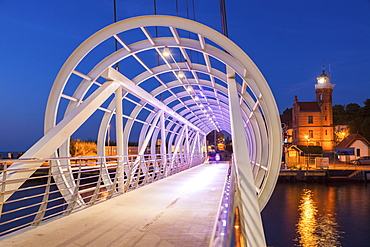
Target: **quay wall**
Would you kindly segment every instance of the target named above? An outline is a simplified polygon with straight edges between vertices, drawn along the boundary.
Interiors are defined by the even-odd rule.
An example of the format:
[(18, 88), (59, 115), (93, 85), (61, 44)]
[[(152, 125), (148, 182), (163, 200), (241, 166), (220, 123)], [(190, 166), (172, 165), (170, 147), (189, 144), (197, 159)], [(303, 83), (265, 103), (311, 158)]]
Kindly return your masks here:
[(370, 182), (370, 171), (366, 170), (329, 170), (331, 169), (325, 170), (284, 170), (280, 170), (279, 177), (278, 181), (283, 182), (320, 182), (339, 181), (366, 182)]

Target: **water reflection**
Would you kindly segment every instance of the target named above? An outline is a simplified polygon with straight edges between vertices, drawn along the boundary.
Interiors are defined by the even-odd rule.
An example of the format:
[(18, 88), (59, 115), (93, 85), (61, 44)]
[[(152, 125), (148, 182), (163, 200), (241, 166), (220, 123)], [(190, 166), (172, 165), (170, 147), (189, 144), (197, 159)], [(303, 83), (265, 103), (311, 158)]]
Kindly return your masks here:
[(294, 240), (299, 243), (294, 246), (308, 247), (313, 246), (342, 246), (338, 240), (340, 237), (340, 233), (337, 229), (338, 225), (336, 222), (335, 217), (330, 213), (320, 213), (317, 208), (316, 203), (313, 198), (313, 192), (309, 189), (304, 189), (301, 197), (300, 204), (298, 208), (300, 214), (298, 222), (296, 225), (296, 230), (298, 237)]

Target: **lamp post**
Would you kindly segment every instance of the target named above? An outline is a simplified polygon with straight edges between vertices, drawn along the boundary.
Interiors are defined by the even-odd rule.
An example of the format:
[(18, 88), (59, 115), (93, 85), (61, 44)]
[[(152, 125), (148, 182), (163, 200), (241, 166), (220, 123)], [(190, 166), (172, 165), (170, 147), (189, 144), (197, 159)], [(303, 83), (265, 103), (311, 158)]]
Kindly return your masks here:
[(305, 135), (304, 137), (306, 140), (307, 156), (307, 165), (306, 170), (308, 170), (309, 166), (309, 156), (308, 147), (308, 143), (310, 140), (308, 135)]
[(111, 155), (110, 154), (110, 123), (108, 126), (108, 139), (107, 137), (108, 141), (108, 151), (107, 149), (108, 153), (107, 156)]

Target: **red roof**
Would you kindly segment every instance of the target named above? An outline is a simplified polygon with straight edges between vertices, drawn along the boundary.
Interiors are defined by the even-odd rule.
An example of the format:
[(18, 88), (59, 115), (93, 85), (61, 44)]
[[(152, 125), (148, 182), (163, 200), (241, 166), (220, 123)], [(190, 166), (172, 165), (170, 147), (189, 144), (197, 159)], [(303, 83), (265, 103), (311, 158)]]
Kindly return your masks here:
[(300, 109), (301, 112), (320, 112), (321, 110), (319, 104), (316, 102), (298, 102)]
[(353, 142), (357, 140), (361, 140), (366, 144), (369, 146), (370, 146), (369, 140), (368, 142), (364, 137), (359, 134), (350, 134), (340, 142), (337, 146), (337, 148), (345, 148), (350, 147), (350, 146)]

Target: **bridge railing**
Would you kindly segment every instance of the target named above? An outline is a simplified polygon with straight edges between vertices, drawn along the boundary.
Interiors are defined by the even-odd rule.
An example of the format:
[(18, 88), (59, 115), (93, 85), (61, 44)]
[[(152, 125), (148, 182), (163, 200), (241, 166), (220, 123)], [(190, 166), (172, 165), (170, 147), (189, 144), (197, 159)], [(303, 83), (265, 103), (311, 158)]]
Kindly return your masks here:
[[(57, 217), (61, 217), (101, 202), (126, 192), (159, 180), (205, 162), (203, 153), (188, 155), (178, 154), (174, 155), (143, 155), (84, 157), (36, 159), (0, 160), (0, 237), (28, 226), (37, 226), (42, 222)], [(19, 179), (8, 179), (9, 173), (20, 172), (33, 172), (32, 176), (25, 180), (22, 186), (15, 190), (9, 189), (12, 183), (19, 183)], [(29, 168), (15, 169), (10, 168), (11, 164), (22, 161), (27, 163)], [(42, 166), (32, 166), (37, 163), (42, 163)]]
[(242, 223), (243, 213), (240, 208), (241, 202), (239, 185), (238, 184), (238, 175), (236, 167), (234, 162), (230, 161), (230, 165), (227, 177), (225, 181), (224, 186), (215, 223), (210, 242), (210, 247), (221, 247), (242, 246), (246, 246), (246, 236), (245, 229)]

